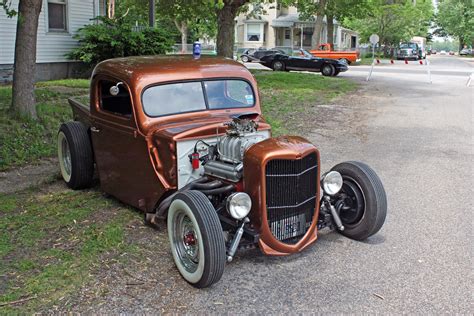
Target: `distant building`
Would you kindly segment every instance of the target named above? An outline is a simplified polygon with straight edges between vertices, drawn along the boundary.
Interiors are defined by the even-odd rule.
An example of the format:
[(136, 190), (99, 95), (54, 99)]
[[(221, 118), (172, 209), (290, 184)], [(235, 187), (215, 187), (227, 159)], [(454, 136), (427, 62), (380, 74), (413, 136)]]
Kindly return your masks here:
[[(296, 7), (283, 7), (276, 1), (272, 3), (262, 4), (258, 10), (251, 6), (248, 12), (240, 14), (236, 19), (235, 41), (238, 48), (257, 48), (290, 47), (294, 49), (301, 48), (309, 49), (314, 47), (314, 43), (311, 42), (316, 18), (305, 20), (300, 19), (300, 15)], [(342, 27), (334, 20), (334, 45), (336, 49), (348, 49), (358, 47), (359, 35), (357, 32)], [(326, 21), (324, 21), (321, 33), (321, 43), (327, 42), (327, 28)]]
[[(69, 53), (77, 45), (77, 41), (72, 37), (77, 33), (78, 29), (88, 24), (94, 23), (91, 19), (104, 14), (106, 9), (105, 0), (43, 0), (42, 10), (39, 17), (39, 21), (37, 39), (37, 53), (36, 80), (45, 80), (65, 78), (72, 76), (77, 68), (78, 63), (67, 60), (65, 54)], [(14, 55), (17, 21), (17, 17), (8, 18), (3, 9), (0, 9), (0, 82), (6, 82), (11, 81), (13, 72)], [(18, 6), (19, 0), (14, 0), (10, 3), (12, 9), (18, 10)]]

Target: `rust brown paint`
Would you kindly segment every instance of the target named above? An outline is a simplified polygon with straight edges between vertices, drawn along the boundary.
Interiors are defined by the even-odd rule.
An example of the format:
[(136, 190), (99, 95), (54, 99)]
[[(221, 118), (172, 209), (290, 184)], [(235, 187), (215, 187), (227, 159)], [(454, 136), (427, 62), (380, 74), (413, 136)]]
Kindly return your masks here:
[[(267, 223), (265, 169), (267, 162), (273, 159), (300, 159), (314, 152), (316, 153), (318, 162), (320, 161), (319, 151), (310, 143), (305, 138), (294, 136), (282, 136), (284, 137), (271, 138), (258, 143), (249, 148), (244, 159), (244, 189), (251, 197), (253, 202), (250, 214), (251, 222), (260, 230), (260, 235), (259, 246), (264, 253), (270, 255), (286, 255), (300, 251), (307, 247), (317, 239), (317, 221), (319, 213), (319, 203), (316, 203), (316, 207), (313, 219), (312, 224), (305, 235), (298, 243), (293, 245), (282, 243), (273, 236)], [(316, 195), (319, 202), (320, 189), (318, 184)], [(320, 165), (318, 164), (317, 176), (320, 177)]]
[[(197, 139), (225, 133), (226, 129), (223, 123), (229, 121), (232, 115), (249, 112), (256, 112), (260, 130), (269, 130), (270, 127), (261, 116), (260, 103), (256, 81), (248, 70), (241, 64), (228, 59), (205, 57), (196, 60), (189, 56), (141, 56), (107, 60), (98, 64), (92, 73), (90, 103), (90, 117), (86, 117), (79, 106), (70, 102), (73, 107), (75, 117), (90, 126), (100, 125), (126, 135), (125, 142), (113, 138), (100, 146), (107, 146), (109, 151), (115, 151), (114, 155), (103, 155), (99, 158), (100, 152), (95, 151), (97, 165), (103, 190), (122, 201), (150, 213), (166, 193), (177, 188), (176, 169), (176, 141), (188, 139)], [(143, 110), (141, 102), (141, 95), (145, 87), (177, 81), (211, 79), (213, 78), (235, 78), (247, 80), (255, 91), (255, 105), (251, 108), (212, 110), (171, 115), (157, 118), (148, 117)], [(116, 82), (123, 82), (131, 97), (133, 115), (131, 119), (126, 119), (101, 110), (99, 102), (101, 96), (97, 85), (101, 79)], [(121, 154), (124, 160), (120, 166), (116, 158)], [(128, 153), (124, 155), (125, 147)]]
[[(259, 130), (271, 130), (261, 115), (260, 102), (256, 81), (250, 72), (241, 64), (228, 59), (204, 57), (196, 60), (189, 56), (145, 56), (113, 59), (99, 63), (94, 70), (91, 81), (90, 114), (77, 102), (70, 100), (75, 119), (79, 120), (90, 126), (98, 126), (107, 129), (111, 135), (102, 140), (93, 135), (94, 151), (99, 172), (102, 189), (124, 202), (147, 212), (152, 212), (162, 198), (177, 188), (176, 169), (176, 142), (180, 140), (197, 139), (224, 134), (227, 128), (222, 124), (229, 121), (233, 115), (240, 113), (255, 112)], [(177, 81), (210, 79), (212, 78), (235, 78), (248, 80), (255, 92), (255, 105), (251, 108), (212, 110), (179, 114), (155, 118), (148, 117), (143, 110), (141, 102), (141, 94), (147, 86)], [(261, 229), (260, 247), (264, 253), (274, 255), (284, 255), (299, 251), (316, 240), (316, 226), (319, 207), (317, 206), (313, 223), (306, 235), (295, 245), (288, 245), (280, 242), (273, 237), (267, 224), (264, 171), (267, 161), (276, 158), (298, 159), (316, 151), (319, 160), (319, 153), (316, 148), (304, 139), (299, 137), (285, 137), (267, 140), (250, 147), (244, 162), (244, 187), (255, 202), (251, 214), (252, 224)], [(133, 116), (128, 120), (100, 110), (98, 83), (102, 79), (117, 82), (123, 82), (131, 97)], [(319, 200), (319, 188), (317, 194)]]

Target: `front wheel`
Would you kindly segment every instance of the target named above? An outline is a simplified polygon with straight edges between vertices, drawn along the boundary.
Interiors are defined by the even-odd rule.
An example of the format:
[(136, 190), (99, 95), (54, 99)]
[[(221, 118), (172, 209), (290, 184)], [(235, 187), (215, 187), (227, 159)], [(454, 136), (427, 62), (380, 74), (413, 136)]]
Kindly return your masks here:
[(364, 163), (353, 161), (349, 161), (334, 166), (332, 170), (337, 171), (342, 175), (343, 181), (343, 185), (341, 191), (335, 196), (336, 202), (336, 208), (341, 210), (339, 214), (344, 228), (340, 233), (350, 238), (357, 240), (363, 240), (373, 235), (379, 231), (384, 223), (387, 212), (387, 200), (385, 191), (382, 182), (373, 169)]
[(274, 61), (272, 65), (272, 69), (275, 71), (285, 71), (285, 64), (283, 62), (279, 61)]
[(335, 71), (335, 67), (334, 66), (330, 64), (325, 64), (327, 65), (324, 65), (321, 71), (321, 73), (325, 76), (334, 76)]
[(187, 282), (198, 288), (203, 288), (208, 287), (220, 280), (224, 270), (226, 259), (226, 252), (225, 243), (220, 222), (216, 212), (213, 206), (205, 195), (198, 191), (184, 191), (175, 196), (169, 208), (167, 221), (168, 233), (173, 259), (180, 273)]
[(246, 63), (249, 62), (249, 58), (246, 56), (241, 56), (241, 58), (242, 62)]

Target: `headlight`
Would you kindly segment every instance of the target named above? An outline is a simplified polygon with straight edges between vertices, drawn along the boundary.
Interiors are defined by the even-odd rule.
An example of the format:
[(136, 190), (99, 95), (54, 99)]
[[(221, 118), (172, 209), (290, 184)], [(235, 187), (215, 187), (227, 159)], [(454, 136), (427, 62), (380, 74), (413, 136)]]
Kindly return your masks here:
[(251, 209), (252, 202), (249, 195), (243, 192), (237, 192), (230, 195), (227, 199), (226, 204), (227, 210), (232, 217), (236, 219), (240, 220), (247, 216)]
[(343, 181), (342, 177), (340, 173), (336, 171), (330, 171), (324, 176), (322, 180), (323, 188), (324, 192), (329, 195), (334, 195), (340, 191), (342, 187), (343, 183)]

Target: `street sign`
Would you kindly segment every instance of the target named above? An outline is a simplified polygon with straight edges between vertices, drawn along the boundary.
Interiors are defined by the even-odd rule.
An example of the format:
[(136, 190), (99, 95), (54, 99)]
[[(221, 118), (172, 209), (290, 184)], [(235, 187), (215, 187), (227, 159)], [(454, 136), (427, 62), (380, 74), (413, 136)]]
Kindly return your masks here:
[(379, 36), (376, 34), (372, 34), (369, 39), (370, 42), (372, 42), (370, 43), (374, 45), (378, 43), (379, 41)]

